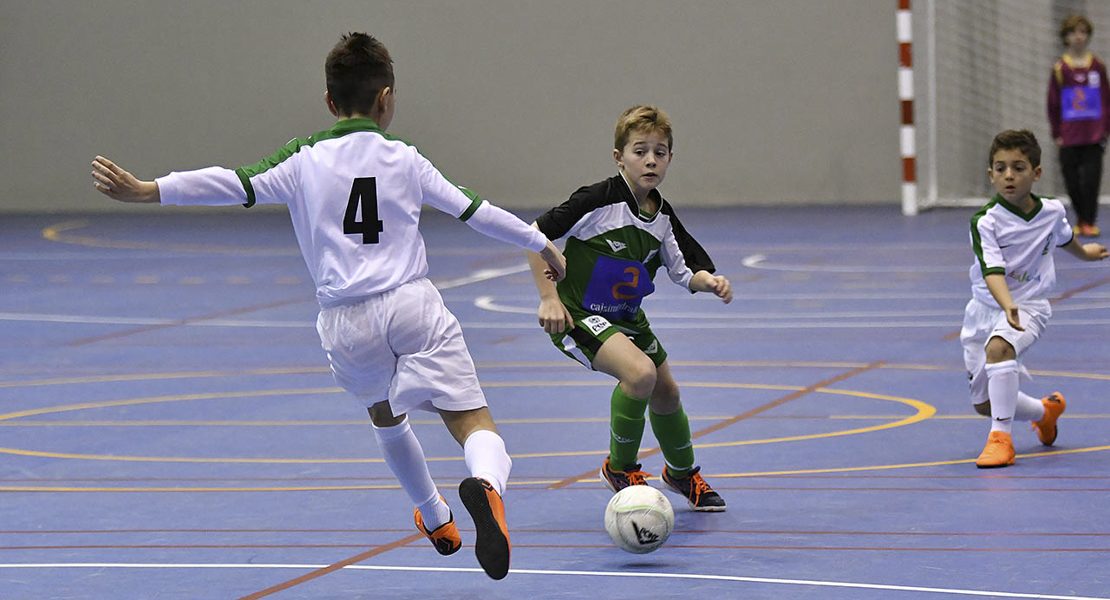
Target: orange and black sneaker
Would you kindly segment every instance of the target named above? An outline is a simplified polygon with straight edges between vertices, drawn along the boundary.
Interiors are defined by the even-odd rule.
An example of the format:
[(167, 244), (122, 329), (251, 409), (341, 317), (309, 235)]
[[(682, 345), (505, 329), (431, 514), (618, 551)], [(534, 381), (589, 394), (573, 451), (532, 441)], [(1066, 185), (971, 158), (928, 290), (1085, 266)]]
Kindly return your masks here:
[(462, 542), (460, 534), (453, 519), (453, 515), (450, 516), (448, 522), (441, 525), (434, 530), (429, 532), (426, 528), (421, 514), (418, 508), (414, 510), (414, 517), (415, 523), (419, 531), (425, 534), (439, 553), (445, 556), (450, 555), (458, 551), (462, 546)]
[(618, 470), (614, 470), (610, 468), (610, 460), (607, 456), (599, 472), (599, 477), (614, 493), (633, 485), (647, 485), (646, 478), (652, 475), (641, 470), (641, 464), (637, 464), (627, 470), (622, 471)]
[(1001, 431), (991, 431), (986, 444), (981, 454), (976, 461), (977, 468), (998, 468), (1015, 464), (1015, 453), (1011, 435)]
[(670, 489), (686, 498), (691, 509), (700, 512), (722, 512), (726, 510), (726, 504), (722, 497), (707, 484), (699, 473), (701, 467), (696, 467), (683, 477), (675, 477), (667, 466), (663, 471), (662, 480)]
[(1038, 437), (1042, 444), (1050, 447), (1056, 439), (1058, 430), (1056, 424), (1058, 419), (1066, 409), (1066, 404), (1063, 396), (1059, 392), (1055, 392), (1042, 399), (1044, 406), (1044, 415), (1041, 420), (1032, 423), (1032, 427), (1037, 431)]
[(504, 506), (501, 497), (488, 481), (480, 478), (471, 477), (463, 480), (459, 487), (460, 498), (473, 519), (476, 530), (475, 553), (478, 561), (488, 576), (496, 580), (502, 579), (508, 574), (510, 558), (510, 543), (508, 529), (505, 521)]

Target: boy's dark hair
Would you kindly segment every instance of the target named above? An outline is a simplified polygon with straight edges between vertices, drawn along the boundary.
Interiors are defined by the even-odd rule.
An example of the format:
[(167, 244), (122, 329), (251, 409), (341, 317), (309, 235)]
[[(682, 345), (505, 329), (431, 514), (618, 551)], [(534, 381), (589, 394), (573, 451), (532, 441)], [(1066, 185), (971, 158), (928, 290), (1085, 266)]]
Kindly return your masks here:
[(1061, 41), (1066, 42), (1067, 35), (1081, 26), (1087, 30), (1089, 36), (1093, 35), (1094, 29), (1092, 24), (1085, 16), (1078, 14), (1070, 14), (1062, 23), (1059, 33)]
[(328, 54), (325, 64), (326, 86), (330, 97), (340, 115), (369, 114), (379, 93), (384, 87), (394, 87), (394, 76), (390, 54), (382, 43), (366, 33), (353, 32), (343, 36)]
[(993, 165), (994, 157), (999, 150), (1019, 150), (1027, 157), (1032, 168), (1037, 168), (1041, 162), (1041, 149), (1037, 140), (1032, 132), (1026, 129), (1020, 130), (1007, 130), (1000, 133), (993, 139), (988, 159), (988, 166)]

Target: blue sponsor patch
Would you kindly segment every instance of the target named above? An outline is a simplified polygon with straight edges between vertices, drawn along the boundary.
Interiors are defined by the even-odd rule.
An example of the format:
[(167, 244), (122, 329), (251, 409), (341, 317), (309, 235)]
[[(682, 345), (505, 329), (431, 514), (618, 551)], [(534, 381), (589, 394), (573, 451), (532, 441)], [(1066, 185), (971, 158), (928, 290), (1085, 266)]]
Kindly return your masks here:
[(598, 255), (585, 293), (582, 306), (589, 312), (620, 320), (630, 320), (638, 313), (642, 298), (654, 292), (655, 287), (644, 265), (638, 261), (622, 260)]
[(1063, 121), (1089, 120), (1100, 119), (1102, 115), (1101, 91), (1099, 87), (1072, 86), (1061, 89), (1061, 116)]

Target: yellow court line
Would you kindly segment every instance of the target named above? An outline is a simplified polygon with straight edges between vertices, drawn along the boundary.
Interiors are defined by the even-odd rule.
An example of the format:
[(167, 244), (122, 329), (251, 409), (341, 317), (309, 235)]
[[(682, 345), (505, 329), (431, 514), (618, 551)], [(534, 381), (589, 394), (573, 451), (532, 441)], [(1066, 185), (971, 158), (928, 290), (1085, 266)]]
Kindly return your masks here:
[[(901, 419), (902, 415), (830, 415), (824, 418), (835, 420), (880, 420)], [(968, 414), (966, 415), (934, 415), (931, 419), (940, 420), (979, 420), (985, 418), (977, 414)], [(1077, 419), (1101, 419), (1110, 418), (1110, 414), (1077, 414), (1070, 413), (1060, 418)]]
[[(708, 444), (696, 444), (695, 448), (720, 447), (803, 440), (847, 435), (898, 427), (931, 418), (979, 418), (975, 415), (961, 416), (935, 416), (935, 407), (916, 400), (859, 392), (820, 388), (813, 391), (902, 402), (917, 408), (917, 413), (909, 417), (890, 416), (892, 423), (844, 431), (760, 440), (749, 440)], [(343, 393), (340, 387), (173, 395), (160, 397), (87, 403), (22, 411), (0, 415), (0, 420), (10, 420), (23, 417), (68, 411), (159, 402), (213, 399), (231, 397), (254, 397), (283, 394)], [(381, 463), (383, 459), (273, 459), (104, 456), (45, 452), (0, 448), (0, 453), (44, 457), (104, 460), (160, 462), (204, 462), (297, 464), (310, 463)], [(255, 369), (236, 372), (212, 371), (106, 376), (0, 383), (0, 387), (182, 378), (278, 374), (327, 373), (327, 368)], [(872, 470), (966, 463), (972, 460), (897, 465), (719, 475), (736, 477), (775, 474), (797, 474)], [(841, 367), (855, 363), (773, 362), (718, 361), (673, 363), (684, 366), (749, 366)], [(610, 382), (500, 382), (486, 383), (484, 387), (529, 387), (612, 386)], [(714, 387), (798, 391), (806, 388), (800, 386), (685, 382), (684, 387)], [(516, 458), (562, 457), (606, 454), (607, 450), (513, 455)], [(1038, 375), (1110, 380), (1107, 375), (1043, 371), (1034, 373)], [(959, 370), (927, 365), (888, 365), (879, 368), (935, 370)], [(1101, 450), (1105, 447), (1021, 455), (1030, 457)], [(456, 457), (432, 458), (428, 461), (462, 460)], [(491, 363), (485, 366), (511, 365), (519, 363)], [(834, 416), (839, 419), (872, 417)], [(518, 422), (535, 422), (539, 420), (519, 420)]]
[[(0, 492), (245, 492), (322, 491), (379, 490), (394, 490), (401, 489), (398, 483), (371, 485), (300, 486), (262, 487), (86, 487), (60, 486), (0, 486)], [(506, 483), (511, 486), (543, 486), (552, 484), (557, 481), (533, 480), (514, 480)]]
[[(873, 471), (935, 466), (941, 466), (974, 463), (976, 458), (943, 461), (866, 466), (862, 467), (841, 467), (818, 469), (773, 471), (726, 474), (714, 474), (713, 478), (736, 478), (781, 475), (798, 475)], [(1021, 454), (1016, 455), (1016, 458), (1032, 458), (1059, 455), (1084, 453), (1108, 450), (1110, 446), (1092, 447)]]
[[(25, 486), (0, 486), (0, 491), (19, 492), (232, 492), (313, 491), (373, 490), (400, 488), (397, 484), (378, 485), (326, 486), (293, 486), (246, 488), (242, 487), (232, 488), (119, 488), (97, 487), (84, 488), (78, 487)], [(867, 466), (861, 467), (840, 467), (817, 469), (714, 474), (711, 478), (742, 478), (789, 475), (805, 475), (877, 471), (938, 466), (945, 466), (974, 463), (976, 459), (959, 459), (954, 460)], [(1092, 447), (1021, 454), (1015, 457), (1022, 459), (1110, 450), (1110, 446)], [(548, 485), (562, 480), (545, 481), (540, 480), (515, 480), (507, 483), (511, 486), (525, 486)]]
[(302, 368), (279, 368), (255, 369), (240, 371), (210, 371), (133, 374), (61, 378), (51, 379), (20, 381), (0, 382), (0, 388), (8, 388), (31, 387), (91, 383), (103, 383), (137, 381), (223, 377), (261, 375), (303, 374), (330, 373), (330, 369), (326, 367), (306, 367)]
[[(11, 388), (89, 383), (105, 383), (118, 382), (262, 375), (325, 374), (330, 372), (329, 367), (297, 367), (285, 368), (251, 369), (240, 371), (212, 371), (130, 374), (0, 382), (0, 388)], [(768, 367), (791, 368), (857, 368), (869, 366), (863, 363), (788, 361), (672, 361), (671, 366), (701, 367), (764, 368)], [(533, 362), (495, 362), (475, 363), (480, 368), (502, 368), (533, 367), (581, 369), (580, 365), (567, 361), (537, 361)], [(1030, 370), (1031, 375), (1083, 379), (1110, 380), (1110, 375), (1052, 371)], [(949, 367), (932, 365), (884, 364), (876, 368), (890, 370), (925, 370), (962, 371), (963, 367)], [(496, 387), (496, 383), (482, 383), (483, 387)]]
[(91, 236), (72, 234), (66, 232), (87, 227), (89, 223), (85, 220), (74, 220), (55, 224), (44, 228), (41, 232), (42, 237), (48, 241), (100, 248), (151, 250), (215, 253), (256, 254), (283, 256), (292, 256), (299, 255), (299, 250), (288, 248), (279, 249), (223, 246), (219, 245), (128, 241), (115, 241)]
[(12, 413), (0, 414), (0, 421), (30, 416), (97, 408), (195, 400), (222, 399), (232, 397), (255, 397), (281, 395), (299, 395), (343, 392), (342, 388), (334, 387), (327, 388), (309, 388), (274, 390), (266, 390), (188, 394), (121, 400), (93, 402), (26, 410)]
[[(0, 421), (10, 420), (22, 417), (86, 409), (193, 400), (206, 400), (233, 397), (255, 397), (279, 395), (334, 393), (342, 392), (342, 388), (309, 388), (239, 392), (225, 392), (175, 395), (145, 398), (85, 403), (28, 410), (0, 415)], [(213, 458), (101, 455), (39, 451), (0, 447), (0, 453), (28, 456), (92, 460), (108, 460), (134, 462), (207, 463), (322, 464), (379, 463), (384, 459), (286, 459), (264, 458)], [(853, 391), (819, 388), (813, 391), (819, 392), (901, 402), (918, 409), (916, 414), (896, 422), (839, 432), (830, 432), (765, 440), (750, 440), (705, 444), (696, 444), (694, 448), (719, 447), (814, 439), (880, 430), (910, 424), (927, 418), (936, 412), (932, 406), (915, 400)], [(799, 386), (700, 382), (692, 382), (684, 384), (689, 387), (740, 389), (784, 390), (796, 391), (806, 389)], [(563, 382), (497, 382), (486, 387), (587, 386), (611, 386), (609, 382)], [(590, 450), (565, 452), (516, 454), (513, 458), (539, 458), (604, 455), (609, 450)], [(427, 461), (458, 461), (460, 457), (428, 457)]]

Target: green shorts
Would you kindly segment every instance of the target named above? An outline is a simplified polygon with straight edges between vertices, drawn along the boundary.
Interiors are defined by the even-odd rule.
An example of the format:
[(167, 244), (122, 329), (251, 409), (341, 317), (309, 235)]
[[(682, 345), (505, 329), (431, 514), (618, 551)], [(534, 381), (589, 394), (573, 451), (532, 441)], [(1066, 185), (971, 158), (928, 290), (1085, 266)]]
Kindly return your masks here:
[(573, 329), (551, 334), (551, 338), (556, 347), (565, 354), (591, 369), (596, 354), (607, 339), (618, 332), (625, 335), (659, 367), (666, 359), (668, 355), (652, 331), (644, 313), (641, 309), (632, 321), (619, 321), (614, 323), (599, 315), (576, 316)]

